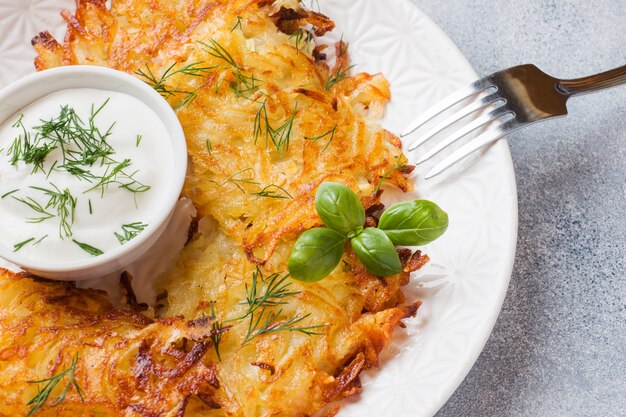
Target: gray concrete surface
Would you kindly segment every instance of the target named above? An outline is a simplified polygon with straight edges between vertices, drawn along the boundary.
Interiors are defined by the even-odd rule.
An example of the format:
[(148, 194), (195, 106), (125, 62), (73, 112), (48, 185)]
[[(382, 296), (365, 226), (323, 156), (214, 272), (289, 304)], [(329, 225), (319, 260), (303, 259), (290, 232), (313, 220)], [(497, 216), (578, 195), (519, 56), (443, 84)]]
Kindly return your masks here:
[[(626, 91), (624, 87), (571, 100), (569, 117), (535, 126), (509, 136), (516, 171), (519, 193), (520, 225), (517, 257), (512, 281), (503, 310), (487, 346), (467, 378), (436, 417), (544, 416), (591, 417), (626, 416)], [(528, 0), (522, 1), (412, 0), (447, 32), (481, 75), (521, 63), (533, 63), (557, 77), (576, 77), (626, 64), (626, 0)]]

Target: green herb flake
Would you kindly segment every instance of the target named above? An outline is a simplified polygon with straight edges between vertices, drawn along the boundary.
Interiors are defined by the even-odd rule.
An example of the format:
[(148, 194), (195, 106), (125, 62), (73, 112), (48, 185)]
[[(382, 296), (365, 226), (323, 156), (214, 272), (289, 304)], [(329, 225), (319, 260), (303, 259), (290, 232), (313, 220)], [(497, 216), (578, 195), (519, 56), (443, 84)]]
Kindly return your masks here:
[(104, 252), (103, 251), (85, 243), (77, 241), (78, 240), (73, 239), (73, 242), (77, 245), (83, 250), (93, 256), (99, 256), (104, 254)]
[(20, 250), (26, 245), (31, 242), (35, 240), (35, 238), (33, 237), (31, 238), (21, 242), (14, 245), (14, 252), (18, 252)]
[(128, 242), (133, 239), (149, 226), (147, 224), (140, 222), (133, 222), (135, 223), (126, 224), (122, 226), (122, 234), (115, 232), (114, 234), (118, 241), (122, 245)]
[(40, 243), (48, 237), (47, 233), (46, 235), (41, 238), (35, 242), (34, 241), (33, 246), (38, 244)]
[(237, 16), (237, 22), (231, 30), (231, 33), (235, 31), (238, 28), (243, 32), (241, 16)]
[(293, 199), (293, 197), (283, 188), (279, 186), (272, 184), (262, 189), (260, 192), (255, 193), (251, 194), (258, 197), (268, 198), (281, 199)]
[(313, 141), (315, 142), (323, 139), (327, 137), (329, 137), (327, 142), (322, 151), (326, 151), (327, 149), (330, 145), (334, 138), (338, 125), (335, 125), (332, 129), (320, 135), (313, 137), (309, 137), (305, 136), (305, 140)]
[(1, 196), (0, 199), (3, 199), (21, 190), (19, 189), (15, 189), (13, 190), (8, 192)]

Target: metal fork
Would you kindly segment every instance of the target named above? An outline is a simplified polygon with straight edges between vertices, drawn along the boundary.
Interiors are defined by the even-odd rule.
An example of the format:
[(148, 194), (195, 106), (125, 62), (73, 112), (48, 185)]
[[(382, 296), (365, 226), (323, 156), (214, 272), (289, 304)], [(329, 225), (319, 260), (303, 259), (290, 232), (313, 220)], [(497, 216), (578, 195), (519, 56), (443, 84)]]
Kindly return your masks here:
[(408, 146), (411, 151), (456, 123), (475, 113), (480, 115), (454, 131), (420, 157), (416, 164), (421, 164), (464, 137), (482, 128), (486, 130), (452, 153), (440, 162), (427, 173), (426, 180), (438, 175), (468, 155), (518, 129), (536, 122), (567, 115), (566, 103), (570, 97), (600, 90), (626, 83), (626, 65), (596, 75), (570, 80), (561, 80), (546, 74), (530, 63), (510, 68), (487, 76), (458, 91), (431, 108), (412, 122), (402, 133), (402, 137), (410, 135), (420, 128), (431, 123), (450, 108), (466, 100), (470, 101), (436, 124)]

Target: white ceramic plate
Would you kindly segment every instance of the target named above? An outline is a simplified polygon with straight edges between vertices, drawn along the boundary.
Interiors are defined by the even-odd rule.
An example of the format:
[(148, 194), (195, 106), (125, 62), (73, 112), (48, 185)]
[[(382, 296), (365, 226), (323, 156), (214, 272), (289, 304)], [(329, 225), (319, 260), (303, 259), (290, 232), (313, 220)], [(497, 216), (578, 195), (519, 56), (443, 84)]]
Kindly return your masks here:
[[(415, 276), (406, 291), (409, 299), (420, 298), (424, 303), (417, 317), (408, 321), (406, 332), (398, 331), (395, 341), (384, 355), (381, 369), (368, 372), (363, 377), (364, 392), (344, 407), (339, 416), (348, 417), (383, 416), (406, 417), (432, 416), (453, 393), (474, 363), (489, 336), (501, 307), (508, 285), (514, 258), (517, 226), (517, 203), (514, 174), (506, 141), (500, 141), (480, 155), (465, 162), (463, 170), (457, 169), (431, 182), (421, 182), (420, 176), (429, 166), (419, 168), (416, 173), (417, 195), (436, 201), (450, 214), (450, 229), (443, 238), (425, 249), (433, 261)], [(358, 64), (357, 70), (384, 73), (391, 82), (393, 99), (383, 124), (396, 133), (417, 114), (433, 103), (476, 78), (476, 74), (458, 50), (440, 29), (408, 0), (320, 0), (322, 11), (336, 21), (338, 29), (350, 43), (352, 62)], [(59, 39), (63, 39), (64, 27), (58, 13), (62, 7), (73, 9), (75, 0), (0, 0), (0, 87), (32, 71), (33, 52), (29, 41), (39, 30), (48, 29)]]

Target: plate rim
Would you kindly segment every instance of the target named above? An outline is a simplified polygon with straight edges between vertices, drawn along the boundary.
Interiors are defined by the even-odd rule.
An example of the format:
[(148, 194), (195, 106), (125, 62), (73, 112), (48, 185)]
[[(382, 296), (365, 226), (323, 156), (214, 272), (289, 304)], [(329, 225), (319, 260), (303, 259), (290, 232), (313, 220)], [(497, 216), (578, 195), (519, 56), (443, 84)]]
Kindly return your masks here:
[[(497, 297), (496, 307), (490, 312), (488, 325), (484, 327), (485, 331), (480, 336), (480, 341), (470, 353), (462, 368), (455, 373), (455, 378), (443, 389), (439, 400), (433, 403), (434, 407), (430, 415), (434, 416), (452, 397), (461, 385), (478, 360), (492, 334), (503, 307), (512, 277), (516, 255), (519, 227), (519, 203), (515, 168), (507, 138), (507, 135), (490, 146), (502, 146), (502, 155), (506, 160), (506, 165), (510, 170), (508, 177), (509, 186), (514, 202), (511, 213), (512, 217), (510, 228), (512, 244), (510, 245), (509, 252), (508, 266), (505, 273), (506, 281)], [(416, 9), (431, 26), (433, 31), (437, 32), (441, 39), (445, 41), (458, 57), (463, 64), (477, 80), (479, 76), (463, 52), (440, 26), (412, 0), (396, 0)]]

